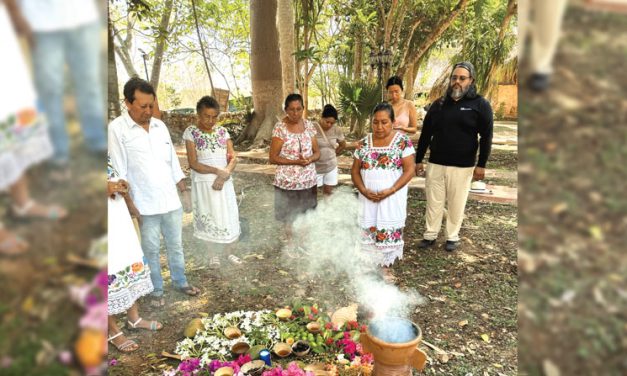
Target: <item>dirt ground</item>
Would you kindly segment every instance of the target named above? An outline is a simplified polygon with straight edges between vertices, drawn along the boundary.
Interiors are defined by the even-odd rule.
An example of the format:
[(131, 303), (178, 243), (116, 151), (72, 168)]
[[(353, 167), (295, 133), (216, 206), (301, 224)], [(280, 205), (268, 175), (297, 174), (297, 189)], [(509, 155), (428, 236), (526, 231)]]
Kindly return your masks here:
[[(459, 252), (449, 254), (443, 250), (441, 238), (436, 248), (426, 252), (418, 251), (416, 245), (422, 237), (425, 204), (423, 191), (412, 191), (409, 200), (409, 213), (405, 236), (406, 246), (403, 260), (395, 263), (393, 270), (401, 290), (414, 289), (427, 298), (427, 304), (418, 308), (411, 317), (424, 330), (424, 339), (446, 351), (455, 353), (447, 363), (441, 363), (434, 359), (424, 374), (498, 374), (513, 375), (517, 373), (517, 315), (515, 306), (517, 299), (517, 206), (470, 201), (468, 205), (462, 235), (463, 246)], [(295, 298), (311, 298), (324, 305), (333, 302), (350, 302), (353, 297), (346, 287), (346, 276), (324, 273), (303, 275), (301, 271), (308, 261), (283, 258), (281, 251), (280, 228), (274, 219), (272, 179), (266, 176), (236, 173), (234, 183), (241, 200), (240, 215), (247, 228), (235, 252), (245, 261), (242, 265), (236, 266), (223, 259), (221, 269), (208, 266), (209, 255), (217, 252), (192, 236), (191, 214), (184, 217), (184, 243), (188, 275), (191, 283), (203, 289), (200, 297), (190, 298), (172, 290), (163, 256), (162, 261), (166, 278), (166, 308), (160, 311), (151, 310), (144, 302), (140, 311), (146, 317), (157, 319), (164, 323), (164, 329), (155, 333), (131, 332), (130, 336), (140, 344), (141, 349), (134, 353), (125, 355), (113, 350), (109, 356), (119, 361), (118, 365), (109, 369), (109, 375), (148, 375), (161, 373), (163, 369), (177, 366), (179, 362), (160, 357), (162, 351), (173, 352), (177, 341), (183, 338), (182, 332), (187, 322), (201, 313), (211, 314), (236, 310), (253, 310), (280, 307)], [(516, 152), (498, 153), (499, 168), (515, 172), (517, 164)], [(342, 191), (352, 194), (351, 187), (341, 187)], [(487, 334), (488, 342), (481, 338)], [(459, 326), (465, 320), (468, 324)]]
[[(106, 172), (104, 155), (92, 156), (79, 147), (71, 152), (74, 159), (71, 163), (72, 181), (57, 183), (50, 181), (50, 172), (44, 165), (36, 167), (28, 173), (33, 197), (43, 202), (55, 202), (63, 205), (70, 210), (69, 218), (56, 222), (43, 221), (21, 222), (13, 219), (8, 215), (9, 201), (7, 195), (0, 196), (1, 216), (7, 227), (24, 237), (31, 245), (28, 253), (14, 258), (2, 257), (0, 261), (0, 354), (2, 358), (1, 375), (69, 375), (71, 371), (56, 360), (55, 351), (71, 349), (71, 343), (78, 332), (78, 322), (83, 310), (69, 301), (68, 286), (91, 280), (96, 270), (66, 262), (69, 253), (84, 258), (92, 240), (106, 233), (106, 195), (105, 190)], [(52, 351), (46, 351), (46, 342), (51, 346)]]
[[(552, 89), (544, 95), (535, 95), (521, 86), (520, 125), (520, 245), (519, 363), (521, 372), (527, 375), (555, 374), (560, 370), (562, 375), (627, 375), (627, 264), (625, 254), (625, 237), (627, 201), (624, 194), (625, 180), (627, 176), (627, 141), (625, 88), (627, 79), (623, 69), (627, 52), (627, 15), (592, 12), (572, 5), (565, 16), (564, 33), (555, 63), (556, 69)], [(525, 70), (521, 68), (521, 77), (525, 77)]]

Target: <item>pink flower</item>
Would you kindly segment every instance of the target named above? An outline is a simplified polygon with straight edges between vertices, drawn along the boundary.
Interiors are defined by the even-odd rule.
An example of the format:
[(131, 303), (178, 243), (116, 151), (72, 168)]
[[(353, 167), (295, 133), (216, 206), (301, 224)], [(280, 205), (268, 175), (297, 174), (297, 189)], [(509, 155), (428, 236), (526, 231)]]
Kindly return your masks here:
[(105, 301), (89, 307), (79, 322), (79, 326), (82, 328), (92, 328), (98, 330), (106, 331), (108, 327), (107, 318), (108, 317), (107, 302)]
[(114, 358), (109, 361), (109, 366), (116, 366), (118, 363), (118, 361)]

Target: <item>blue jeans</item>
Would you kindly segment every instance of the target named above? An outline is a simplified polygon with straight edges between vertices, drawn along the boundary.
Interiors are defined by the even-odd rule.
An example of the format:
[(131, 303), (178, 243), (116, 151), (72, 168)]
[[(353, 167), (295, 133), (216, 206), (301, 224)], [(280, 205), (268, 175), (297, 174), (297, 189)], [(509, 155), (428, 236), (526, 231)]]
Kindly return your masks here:
[(33, 58), (35, 81), (39, 100), (48, 119), (51, 139), (54, 147), (53, 162), (59, 164), (67, 163), (69, 159), (69, 141), (66, 128), (66, 121), (63, 104), (65, 84), (64, 76), (66, 62), (74, 85), (74, 92), (85, 144), (91, 152), (104, 152), (107, 148), (107, 140), (105, 130), (105, 111), (103, 85), (103, 74), (101, 60), (101, 27), (99, 22), (74, 29), (51, 32), (34, 32), (35, 44), (33, 51)]
[(161, 274), (160, 255), (160, 247), (161, 243), (160, 236), (163, 235), (167, 252), (167, 258), (171, 276), (174, 286), (180, 288), (189, 286), (185, 274), (185, 263), (182, 242), (182, 220), (183, 208), (178, 209), (164, 214), (150, 215), (142, 215), (142, 224), (140, 228), (142, 250), (150, 268), (152, 282), (154, 286), (153, 296), (163, 296), (163, 279)]

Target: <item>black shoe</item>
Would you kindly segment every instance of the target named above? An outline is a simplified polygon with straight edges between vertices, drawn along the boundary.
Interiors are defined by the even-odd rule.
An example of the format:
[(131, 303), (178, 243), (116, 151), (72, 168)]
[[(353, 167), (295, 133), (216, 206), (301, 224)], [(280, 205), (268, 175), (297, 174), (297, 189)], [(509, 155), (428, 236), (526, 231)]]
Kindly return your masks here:
[(422, 239), (420, 243), (418, 244), (418, 248), (423, 249), (429, 248), (430, 247), (434, 245), (436, 241), (435, 239), (433, 240)]
[(549, 87), (550, 81), (550, 76), (551, 75), (547, 74), (533, 73), (529, 80), (529, 86), (533, 91), (538, 92), (542, 92), (546, 91)]
[(449, 252), (451, 252), (457, 249), (459, 245), (459, 241), (446, 241), (445, 250)]

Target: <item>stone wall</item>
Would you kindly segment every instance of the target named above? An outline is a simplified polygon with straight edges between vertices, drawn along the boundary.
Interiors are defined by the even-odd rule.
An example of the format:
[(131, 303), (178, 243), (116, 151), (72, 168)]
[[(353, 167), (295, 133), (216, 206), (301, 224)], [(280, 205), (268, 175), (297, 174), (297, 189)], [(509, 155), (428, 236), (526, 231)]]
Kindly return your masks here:
[[(197, 124), (197, 114), (181, 114), (171, 113), (164, 111), (162, 114), (162, 119), (168, 127), (172, 138), (173, 142), (178, 144), (182, 142), (182, 134), (188, 126)], [(232, 139), (236, 139), (244, 128), (247, 123), (246, 119), (247, 115), (244, 111), (239, 112), (222, 112), (219, 117), (218, 123), (226, 127), (230, 134)]]

